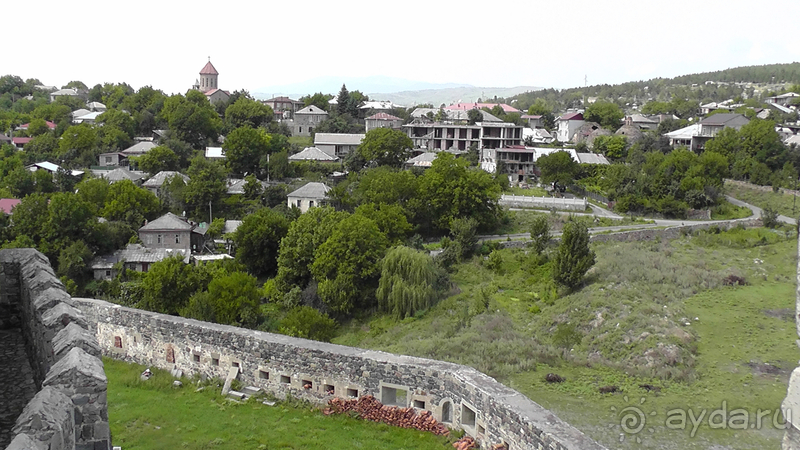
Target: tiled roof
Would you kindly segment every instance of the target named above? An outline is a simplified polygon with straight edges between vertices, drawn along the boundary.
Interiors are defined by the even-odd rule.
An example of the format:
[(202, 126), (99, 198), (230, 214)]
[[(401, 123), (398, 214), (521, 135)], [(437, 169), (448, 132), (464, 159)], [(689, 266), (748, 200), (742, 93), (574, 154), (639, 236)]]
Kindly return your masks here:
[(185, 182), (189, 182), (189, 177), (178, 172), (174, 171), (161, 171), (143, 183), (142, 187), (158, 187), (162, 186), (167, 179), (175, 176), (179, 176), (183, 178)]
[(34, 138), (28, 137), (13, 137), (12, 140), (13, 143), (18, 145), (20, 144), (24, 145), (31, 141)]
[(486, 108), (491, 109), (498, 105), (502, 108), (504, 112), (509, 113), (520, 113), (521, 111), (516, 108), (506, 104), (488, 103), (458, 103), (445, 107), (445, 109), (452, 110), (465, 110)]
[(200, 75), (218, 75), (218, 73), (210, 61), (200, 70)]
[(19, 204), (21, 201), (20, 199), (2, 198), (0, 201), (0, 212), (7, 214), (11, 214), (11, 212), (15, 206)]
[[(49, 129), (54, 129), (56, 128), (56, 124), (50, 121), (45, 121), (45, 122)], [(17, 128), (22, 129), (28, 129), (30, 124), (31, 123), (26, 123), (21, 125)]]
[(366, 120), (403, 120), (399, 118), (384, 112), (380, 112), (366, 118)]
[(298, 189), (288, 194), (288, 198), (289, 197), (313, 198), (318, 199), (325, 198), (326, 194), (331, 188), (323, 183), (317, 182), (310, 182)]
[(289, 157), (289, 161), (301, 161), (305, 160), (324, 161), (336, 161), (339, 159), (336, 157), (328, 154), (316, 147), (307, 147), (302, 151)]
[(562, 116), (557, 119), (559, 120), (584, 120), (582, 113), (575, 112), (577, 113), (571, 113), (565, 114)]
[(193, 226), (179, 217), (172, 213), (168, 213), (148, 223), (140, 228), (139, 231), (177, 230), (191, 230)]

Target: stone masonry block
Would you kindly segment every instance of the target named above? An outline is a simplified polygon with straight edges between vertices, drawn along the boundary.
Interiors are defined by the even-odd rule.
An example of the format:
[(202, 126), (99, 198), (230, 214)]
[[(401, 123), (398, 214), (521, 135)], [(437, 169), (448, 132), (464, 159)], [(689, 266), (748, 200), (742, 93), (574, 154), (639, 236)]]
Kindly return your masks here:
[(53, 340), (53, 346), (55, 359), (59, 360), (73, 348), (77, 347), (82, 349), (87, 353), (98, 358), (101, 358), (101, 349), (94, 335), (84, 328), (74, 322), (68, 324), (65, 328), (58, 332)]
[(45, 310), (51, 308), (60, 302), (64, 302), (71, 305), (72, 303), (71, 298), (67, 292), (62, 289), (51, 287), (39, 293), (32, 299), (33, 309), (41, 313)]
[(37, 441), (43, 443), (44, 448), (63, 448), (68, 449), (74, 447), (75, 442), (73, 414), (74, 407), (71, 400), (63, 393), (52, 387), (45, 387), (28, 403), (19, 417), (13, 430), (17, 434), (25, 434)]
[(75, 323), (84, 329), (88, 329), (88, 324), (83, 314), (76, 308), (65, 303), (60, 303), (42, 314), (42, 322), (44, 326), (53, 332), (53, 337), (70, 323)]
[(107, 379), (103, 367), (102, 361), (98, 358), (89, 354), (81, 348), (76, 347), (71, 349), (68, 353), (52, 366), (43, 384), (45, 386), (59, 386), (67, 392), (74, 393), (80, 392), (85, 393), (99, 393), (107, 390)]
[(18, 434), (12, 441), (6, 449), (7, 450), (48, 450), (47, 445), (43, 442), (36, 439), (26, 434)]

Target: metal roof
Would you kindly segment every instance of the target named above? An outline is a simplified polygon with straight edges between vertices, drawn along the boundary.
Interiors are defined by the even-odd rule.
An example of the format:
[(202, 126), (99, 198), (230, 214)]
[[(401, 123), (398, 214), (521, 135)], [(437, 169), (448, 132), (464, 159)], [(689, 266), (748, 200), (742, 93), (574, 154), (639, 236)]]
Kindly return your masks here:
[(179, 230), (191, 230), (193, 226), (178, 216), (170, 212), (169, 212), (164, 215), (148, 223), (140, 228), (139, 231)]
[(322, 114), (327, 115), (328, 113), (320, 108), (314, 105), (310, 105), (294, 113), (297, 115), (298, 114)]
[(323, 144), (346, 145), (359, 145), (363, 140), (366, 134), (355, 134), (333, 133), (316, 133), (314, 143), (316, 145)]
[(327, 193), (332, 189), (323, 183), (317, 182), (310, 182), (298, 189), (288, 194), (288, 197), (294, 197), (309, 198), (318, 199), (325, 198)]
[(304, 150), (294, 155), (289, 156), (289, 161), (302, 161), (306, 160), (321, 161), (336, 161), (339, 159), (336, 157), (328, 154), (316, 147), (306, 147)]
[(199, 74), (202, 75), (218, 75), (218, 72), (209, 60), (206, 65), (202, 68)]
[(157, 146), (152, 142), (143, 141), (145, 142), (139, 142), (121, 152), (127, 155), (138, 155), (143, 154), (147, 152)]
[(168, 179), (174, 176), (179, 176), (183, 178), (185, 182), (189, 182), (189, 177), (178, 172), (174, 171), (161, 171), (143, 183), (142, 187), (159, 187), (163, 185), (166, 181)]
[(591, 153), (577, 153), (577, 158), (578, 156), (579, 163), (588, 164), (595, 164), (608, 165), (609, 163), (605, 156), (601, 154)]

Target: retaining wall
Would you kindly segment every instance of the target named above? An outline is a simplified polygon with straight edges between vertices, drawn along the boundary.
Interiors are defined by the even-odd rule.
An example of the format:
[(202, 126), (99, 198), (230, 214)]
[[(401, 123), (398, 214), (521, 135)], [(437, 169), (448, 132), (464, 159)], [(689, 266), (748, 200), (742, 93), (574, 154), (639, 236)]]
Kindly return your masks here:
[(502, 195), (499, 201), (499, 205), (515, 208), (527, 208), (550, 209), (554, 208), (560, 210), (577, 211), (584, 212), (588, 206), (588, 202), (585, 198), (581, 199), (571, 198), (539, 197), (530, 196)]
[(598, 450), (604, 448), (520, 393), (471, 368), (450, 363), (336, 345), (171, 316), (124, 307), (98, 300), (75, 298), (75, 305), (81, 309), (95, 331), (104, 354), (121, 360), (209, 377), (226, 378), (232, 367), (238, 367), (238, 379), (246, 385), (258, 386), (280, 398), (290, 395), (323, 404), (333, 397), (356, 397), (371, 394), (386, 404), (430, 410), (438, 420), (452, 427), (462, 429), (479, 440), (484, 449), (493, 444), (507, 443), (509, 449), (570, 450)]
[[(732, 221), (721, 222), (701, 223), (665, 228), (644, 228), (604, 234), (592, 234), (590, 237), (590, 242), (608, 242), (612, 241), (621, 242), (643, 241), (647, 240), (664, 239), (673, 239), (678, 238), (686, 234), (716, 226), (722, 230), (728, 230), (738, 226), (749, 227), (762, 227), (762, 222), (760, 218), (752, 218)], [(498, 242), (501, 248), (523, 248), (527, 246), (529, 239), (521, 239), (523, 240), (503, 241)], [(559, 236), (553, 239), (559, 241)]]
[(14, 310), (21, 324), (27, 352), (39, 391), (25, 407), (13, 429), (14, 438), (6, 450), (38, 449), (59, 450), (106, 450), (111, 448), (107, 412), (107, 382), (100, 357), (101, 353), (93, 332), (88, 331), (86, 318), (74, 305), (72, 300), (54, 273), (46, 257), (34, 249), (0, 249), (0, 302), (6, 310)]

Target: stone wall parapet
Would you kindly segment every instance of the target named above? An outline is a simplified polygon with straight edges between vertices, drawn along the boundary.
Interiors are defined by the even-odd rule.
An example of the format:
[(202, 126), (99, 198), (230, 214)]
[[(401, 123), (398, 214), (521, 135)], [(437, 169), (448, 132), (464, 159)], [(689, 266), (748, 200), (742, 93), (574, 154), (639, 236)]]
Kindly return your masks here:
[(238, 378), (243, 384), (259, 387), (279, 398), (289, 395), (322, 405), (334, 397), (358, 397), (369, 394), (388, 404), (430, 410), (436, 419), (451, 427), (463, 429), (485, 445), (507, 443), (510, 449), (597, 450), (604, 448), (525, 396), (475, 369), (452, 363), (343, 346), (166, 315), (124, 307), (99, 300), (75, 298), (74, 302), (97, 331), (96, 335), (103, 353), (116, 359), (206, 377), (225, 378), (232, 367), (238, 367)]

